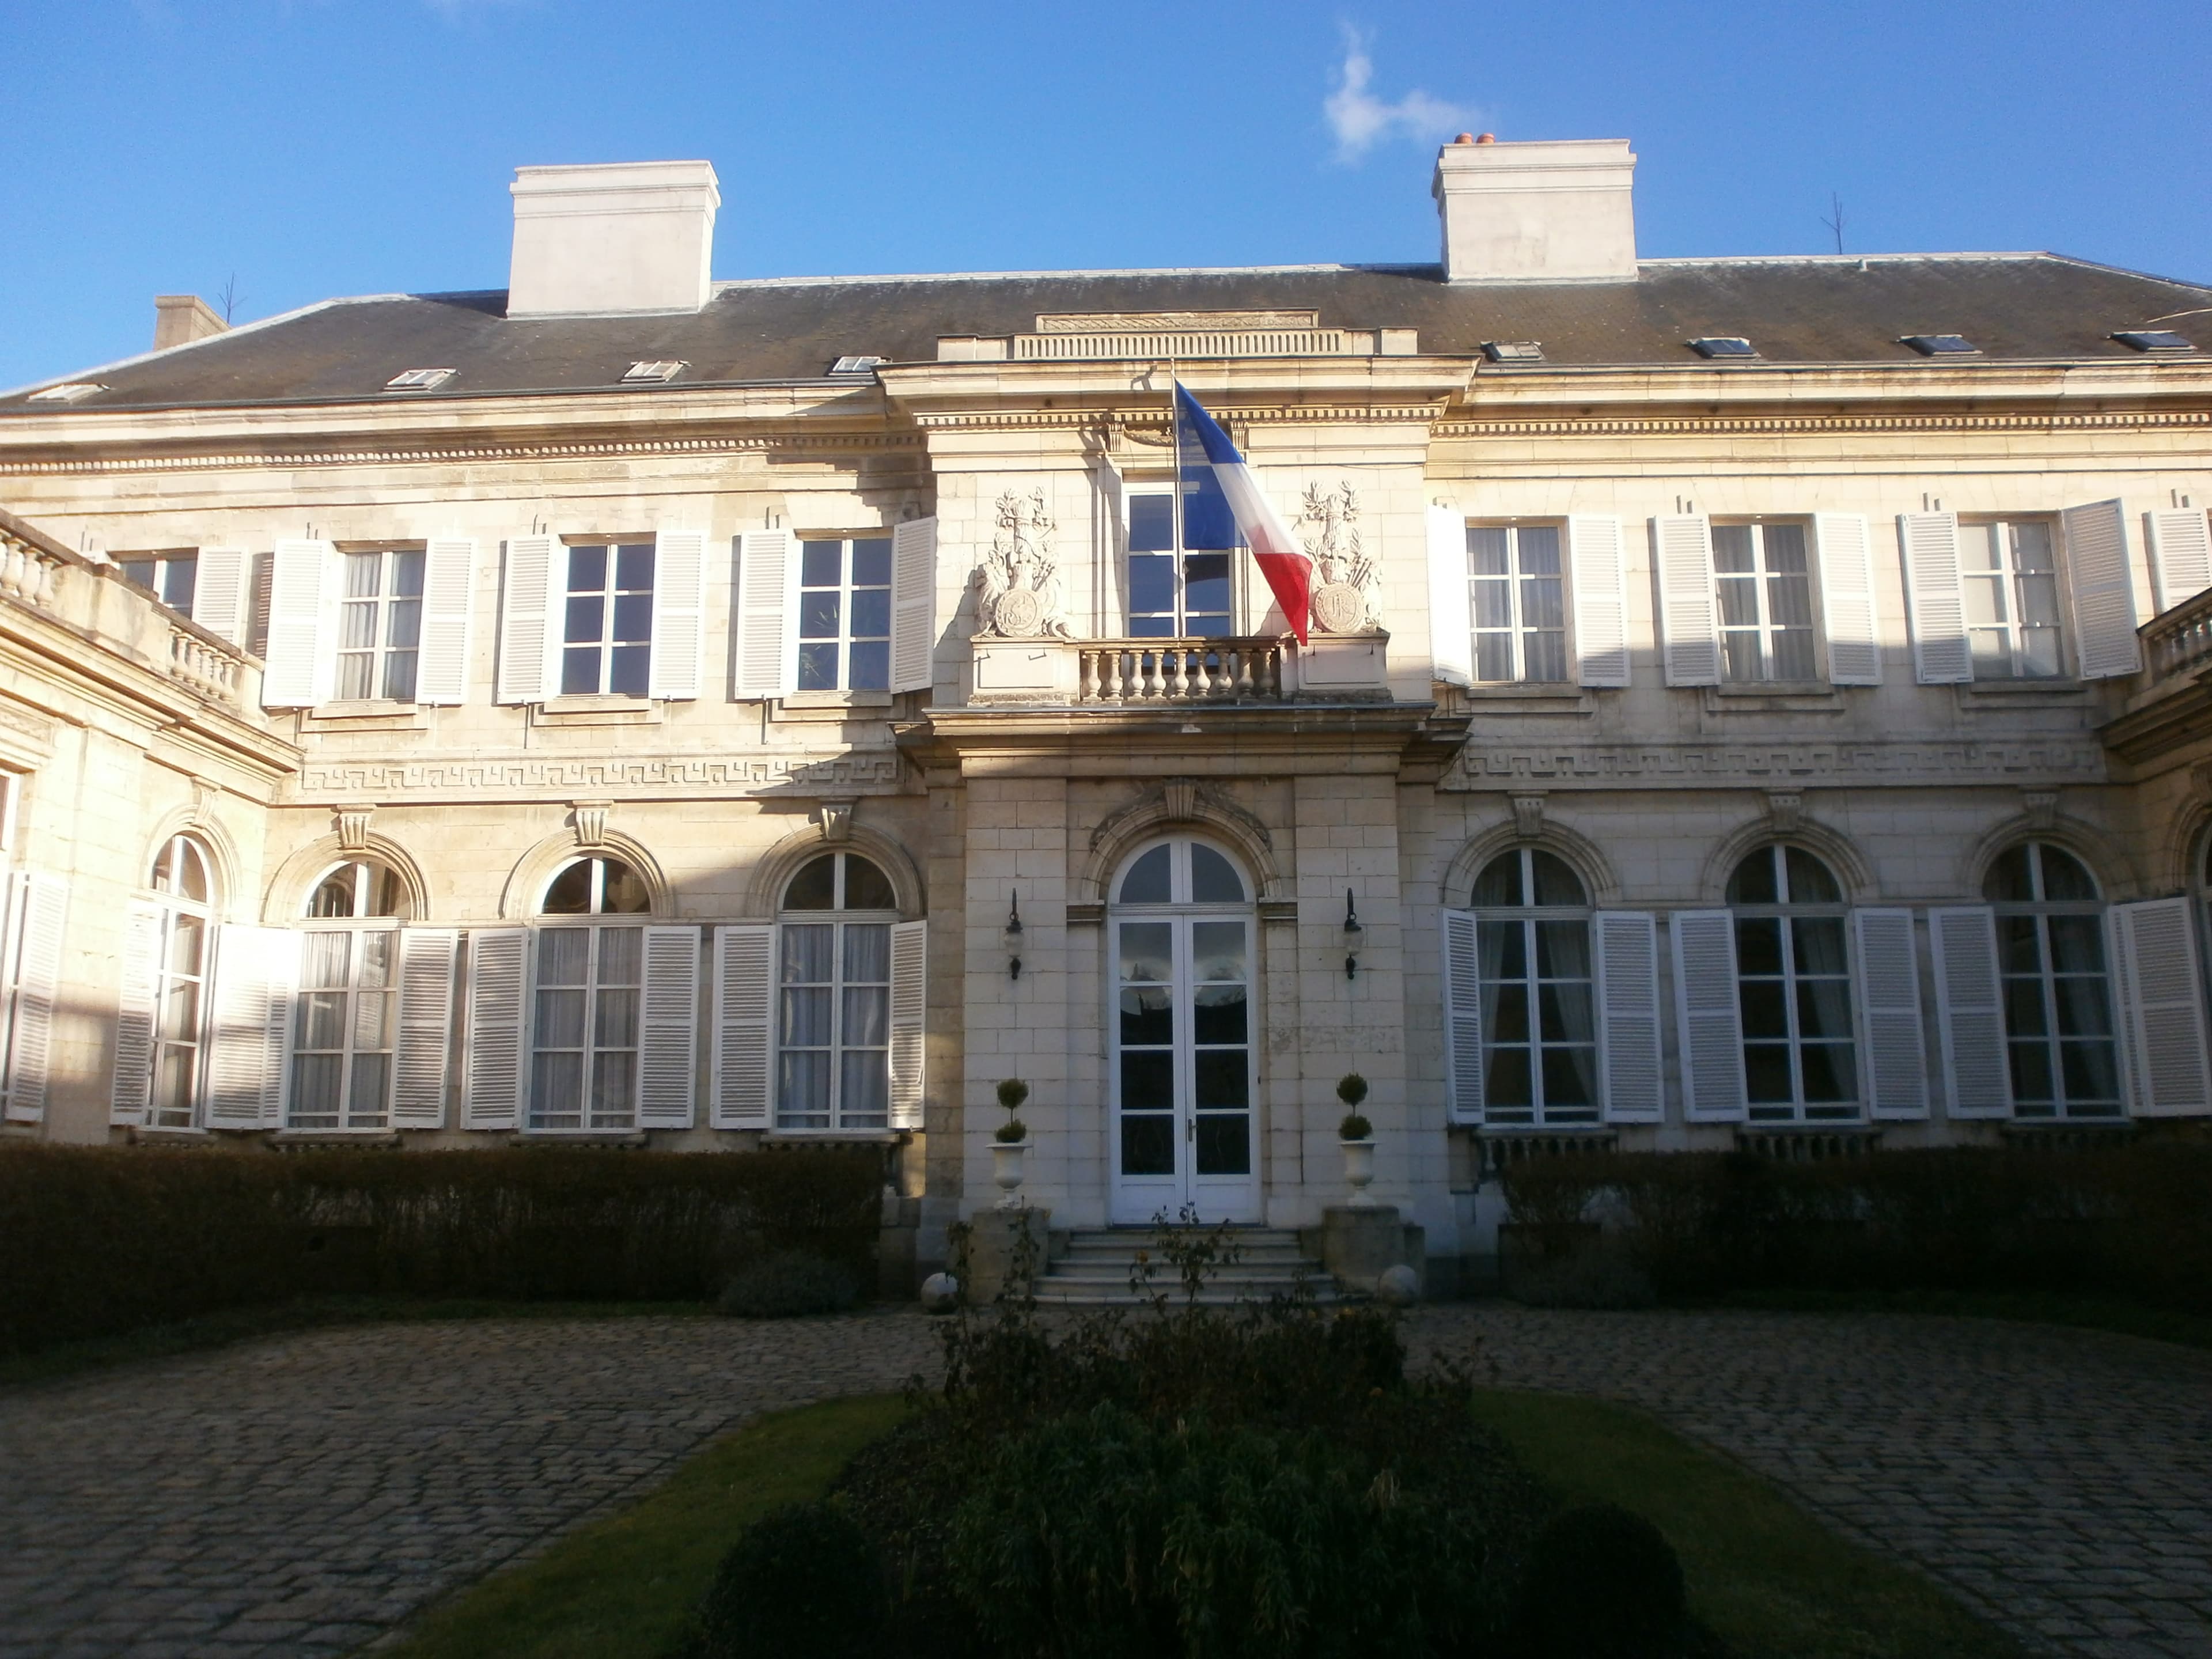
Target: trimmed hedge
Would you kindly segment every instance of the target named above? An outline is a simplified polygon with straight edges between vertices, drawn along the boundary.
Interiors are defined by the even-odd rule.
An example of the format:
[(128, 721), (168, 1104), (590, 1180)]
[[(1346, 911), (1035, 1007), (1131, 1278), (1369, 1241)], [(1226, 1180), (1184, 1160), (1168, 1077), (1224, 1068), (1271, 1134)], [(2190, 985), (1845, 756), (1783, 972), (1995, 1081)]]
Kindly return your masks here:
[(793, 1149), (759, 1154), (674, 1154), (550, 1147), (453, 1152), (319, 1151), (295, 1152), (91, 1149), (30, 1146), (0, 1150), (0, 1352), (12, 1353), (306, 1293), (358, 1292), (592, 1300), (712, 1300), (737, 1267), (769, 1251), (799, 1249), (848, 1267), (861, 1283), (872, 1282), (882, 1183), (881, 1162), (868, 1150)]
[(1625, 1252), (1663, 1297), (1691, 1297), (1749, 1289), (2081, 1289), (2197, 1312), (2212, 1311), (2212, 1142), (2165, 1137), (2101, 1150), (1914, 1149), (1811, 1162), (1783, 1162), (1748, 1154), (1620, 1154), (1534, 1158), (1509, 1167), (1503, 1180), (1512, 1216), (1566, 1256), (1586, 1245), (1590, 1219), (1607, 1222), (1609, 1247)]

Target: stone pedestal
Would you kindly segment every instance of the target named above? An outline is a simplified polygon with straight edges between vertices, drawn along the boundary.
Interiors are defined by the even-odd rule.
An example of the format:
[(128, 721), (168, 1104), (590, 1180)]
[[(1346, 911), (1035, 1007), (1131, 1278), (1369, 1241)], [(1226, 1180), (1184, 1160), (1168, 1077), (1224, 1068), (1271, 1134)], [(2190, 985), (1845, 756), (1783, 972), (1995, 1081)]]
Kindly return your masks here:
[(1377, 1205), (1370, 1206), (1334, 1206), (1325, 1209), (1319, 1253), (1324, 1267), (1341, 1285), (1352, 1291), (1373, 1291), (1384, 1271), (1404, 1264), (1419, 1274), (1424, 1264), (1419, 1228), (1407, 1226), (1395, 1206)]
[[(1024, 1295), (1046, 1271), (1050, 1249), (1049, 1208), (1036, 1207), (1009, 1210), (981, 1209), (969, 1218), (967, 1298), (971, 1306), (987, 1306), (1006, 1291)], [(1028, 1273), (1032, 1284), (1025, 1285), (1018, 1280), (1025, 1249), (1029, 1253)]]

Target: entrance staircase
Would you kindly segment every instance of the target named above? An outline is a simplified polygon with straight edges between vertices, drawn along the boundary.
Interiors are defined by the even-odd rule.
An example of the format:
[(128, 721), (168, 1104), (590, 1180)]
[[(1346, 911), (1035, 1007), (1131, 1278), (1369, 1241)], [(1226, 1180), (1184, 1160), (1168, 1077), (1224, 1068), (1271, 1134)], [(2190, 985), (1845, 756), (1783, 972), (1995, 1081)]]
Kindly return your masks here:
[[(1057, 1238), (1045, 1272), (1036, 1283), (1034, 1299), (1040, 1307), (1098, 1308), (1144, 1306), (1163, 1293), (1172, 1309), (1184, 1305), (1184, 1291), (1178, 1270), (1161, 1255), (1152, 1228), (1076, 1230), (1066, 1235), (1064, 1249)], [(1210, 1268), (1197, 1303), (1205, 1306), (1231, 1306), (1310, 1293), (1313, 1302), (1327, 1304), (1340, 1300), (1335, 1285), (1319, 1261), (1305, 1255), (1293, 1231), (1240, 1226), (1230, 1231), (1238, 1252), (1236, 1262)], [(1132, 1273), (1139, 1251), (1147, 1252), (1154, 1268), (1148, 1287), (1133, 1291)]]

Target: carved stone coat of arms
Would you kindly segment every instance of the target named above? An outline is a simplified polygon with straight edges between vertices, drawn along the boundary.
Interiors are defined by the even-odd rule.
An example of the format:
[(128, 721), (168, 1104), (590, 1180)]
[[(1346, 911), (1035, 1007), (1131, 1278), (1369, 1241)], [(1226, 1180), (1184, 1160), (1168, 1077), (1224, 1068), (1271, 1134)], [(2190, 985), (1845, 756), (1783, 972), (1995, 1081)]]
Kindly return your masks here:
[(1056, 565), (1050, 556), (1050, 538), (1054, 526), (1041, 488), (1024, 496), (1012, 490), (1001, 494), (994, 506), (998, 529), (991, 548), (974, 573), (980, 633), (1009, 638), (1072, 637), (1065, 617), (1065, 599)]
[(1304, 544), (1315, 565), (1310, 612), (1313, 624), (1327, 633), (1354, 633), (1380, 624), (1380, 579), (1375, 562), (1362, 551), (1356, 490), (1346, 482), (1334, 492), (1310, 483), (1304, 493), (1299, 521)]

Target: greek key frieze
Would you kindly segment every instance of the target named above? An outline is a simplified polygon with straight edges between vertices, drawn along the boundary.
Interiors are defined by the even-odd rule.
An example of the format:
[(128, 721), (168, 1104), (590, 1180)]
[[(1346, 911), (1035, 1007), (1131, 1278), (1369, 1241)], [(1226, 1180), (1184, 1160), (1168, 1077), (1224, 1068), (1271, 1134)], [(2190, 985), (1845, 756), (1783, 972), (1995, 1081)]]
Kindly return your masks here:
[(2105, 753), (2094, 744), (2026, 741), (1990, 743), (1631, 745), (1542, 749), (1524, 745), (1465, 749), (1437, 787), (1445, 790), (1482, 789), (1529, 778), (1654, 785), (1812, 779), (1912, 783), (2061, 775), (2095, 782), (2106, 775)]
[(301, 772), (298, 793), (304, 797), (334, 795), (392, 801), (413, 794), (507, 796), (588, 791), (635, 795), (744, 792), (794, 786), (810, 788), (896, 788), (900, 780), (897, 757), (839, 756), (614, 760), (513, 760), (381, 763), (310, 763)]

